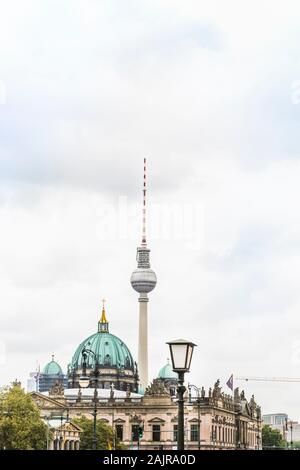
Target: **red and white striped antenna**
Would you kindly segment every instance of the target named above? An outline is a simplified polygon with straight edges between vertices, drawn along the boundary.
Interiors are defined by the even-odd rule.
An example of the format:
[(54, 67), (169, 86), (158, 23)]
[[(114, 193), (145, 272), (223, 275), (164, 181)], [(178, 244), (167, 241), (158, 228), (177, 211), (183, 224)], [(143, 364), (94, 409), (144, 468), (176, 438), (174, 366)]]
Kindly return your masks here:
[(147, 246), (146, 235), (146, 196), (147, 190), (146, 167), (146, 158), (144, 158), (144, 169), (143, 188), (143, 215), (142, 234), (142, 247), (146, 247)]

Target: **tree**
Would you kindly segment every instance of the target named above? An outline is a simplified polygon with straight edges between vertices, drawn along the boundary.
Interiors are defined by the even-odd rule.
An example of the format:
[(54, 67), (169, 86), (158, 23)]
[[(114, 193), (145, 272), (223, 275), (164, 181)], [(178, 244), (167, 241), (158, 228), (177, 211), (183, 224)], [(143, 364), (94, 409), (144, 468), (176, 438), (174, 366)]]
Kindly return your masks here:
[(26, 394), (19, 384), (14, 384), (11, 388), (7, 387), (0, 389), (0, 449), (42, 450), (47, 448), (47, 437), (51, 440), (51, 433), (46, 425), (40, 416), (39, 410), (33, 401), (30, 395)]
[(268, 449), (277, 448), (282, 448), (285, 446), (285, 442), (283, 439), (282, 435), (279, 430), (275, 430), (270, 427), (269, 425), (264, 425), (262, 429), (262, 444), (263, 448), (270, 448)]
[[(107, 450), (115, 448), (116, 449), (125, 449), (125, 446), (119, 442), (112, 427), (102, 421), (97, 421), (96, 431), (97, 441), (97, 450)], [(73, 422), (77, 424), (81, 427), (83, 431), (80, 437), (80, 450), (91, 450), (93, 442), (93, 420), (87, 418), (84, 416), (79, 419), (73, 419)]]

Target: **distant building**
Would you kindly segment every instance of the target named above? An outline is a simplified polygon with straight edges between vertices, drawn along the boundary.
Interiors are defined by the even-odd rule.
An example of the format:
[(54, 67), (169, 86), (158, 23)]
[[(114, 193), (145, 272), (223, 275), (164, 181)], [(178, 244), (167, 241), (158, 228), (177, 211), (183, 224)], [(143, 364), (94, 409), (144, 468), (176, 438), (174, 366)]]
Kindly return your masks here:
[(285, 413), (275, 413), (271, 414), (267, 414), (262, 416), (262, 421), (263, 425), (269, 425), (272, 429), (280, 431), (280, 432), (285, 440), (286, 438), (286, 424), (288, 419), (288, 415)]
[(263, 424), (265, 424), (269, 425), (274, 429), (282, 430), (283, 425), (285, 427), (286, 422), (288, 419), (288, 415), (285, 413), (276, 413), (272, 414), (266, 414), (262, 416)]
[(36, 386), (35, 390), (39, 392), (46, 392), (50, 390), (55, 384), (60, 383), (66, 388), (68, 384), (67, 376), (63, 372), (61, 367), (54, 359), (54, 355), (52, 355), (52, 360), (46, 364), (42, 372), (36, 374)]
[(287, 413), (276, 413), (272, 414), (262, 415), (262, 420), (264, 425), (269, 425), (272, 429), (280, 431), (284, 439), (290, 444), (294, 442), (300, 441), (300, 425), (297, 421), (293, 421), (289, 419)]

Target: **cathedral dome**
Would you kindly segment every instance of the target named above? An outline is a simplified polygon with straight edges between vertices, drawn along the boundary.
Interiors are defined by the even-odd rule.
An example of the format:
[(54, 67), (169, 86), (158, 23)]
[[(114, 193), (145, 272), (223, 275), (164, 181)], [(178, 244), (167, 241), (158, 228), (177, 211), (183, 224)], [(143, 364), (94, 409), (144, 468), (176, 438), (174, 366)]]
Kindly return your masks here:
[(43, 374), (48, 375), (62, 375), (63, 373), (63, 372), (59, 364), (55, 361), (54, 360), (54, 356), (53, 354), (51, 362), (47, 363), (44, 368), (42, 372)]
[(77, 348), (68, 367), (68, 374), (69, 388), (75, 388), (79, 386), (80, 377), (84, 375), (90, 376), (90, 387), (94, 386), (96, 380), (97, 388), (108, 388), (113, 386), (118, 390), (125, 390), (136, 391), (138, 382), (137, 366), (133, 359), (131, 352), (122, 340), (109, 332), (109, 324), (106, 318), (106, 313), (103, 305), (102, 315), (98, 325), (98, 332), (91, 335), (81, 342)]
[(178, 380), (178, 374), (172, 370), (172, 367), (170, 363), (168, 362), (165, 366), (160, 369), (158, 376), (158, 378), (165, 380), (169, 379), (173, 379)]
[(97, 360), (99, 367), (114, 367), (118, 369), (134, 369), (134, 362), (131, 354), (128, 348), (122, 340), (108, 332), (97, 331), (98, 332), (90, 336), (81, 343), (76, 350), (72, 360), (71, 366), (76, 367), (81, 367), (83, 362), (83, 357), (82, 352), (84, 349), (92, 351), (92, 354), (88, 354), (86, 358), (86, 364), (88, 368), (94, 368)]

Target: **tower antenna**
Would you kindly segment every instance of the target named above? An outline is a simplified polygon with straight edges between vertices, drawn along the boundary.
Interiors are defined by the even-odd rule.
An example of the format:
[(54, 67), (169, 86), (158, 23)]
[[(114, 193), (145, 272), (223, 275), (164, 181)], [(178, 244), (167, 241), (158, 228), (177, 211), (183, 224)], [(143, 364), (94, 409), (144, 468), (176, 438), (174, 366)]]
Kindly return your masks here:
[(146, 247), (147, 246), (146, 235), (146, 210), (147, 206), (146, 206), (147, 186), (147, 167), (146, 165), (147, 161), (145, 157), (144, 160), (144, 167), (143, 186), (143, 207), (142, 214), (143, 212), (142, 227), (142, 247)]

